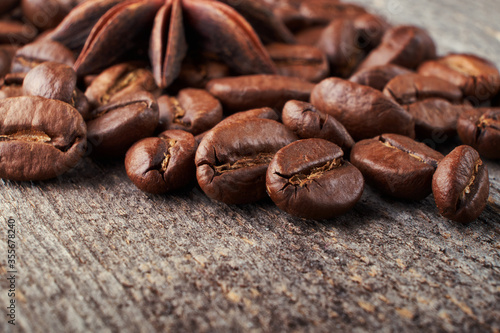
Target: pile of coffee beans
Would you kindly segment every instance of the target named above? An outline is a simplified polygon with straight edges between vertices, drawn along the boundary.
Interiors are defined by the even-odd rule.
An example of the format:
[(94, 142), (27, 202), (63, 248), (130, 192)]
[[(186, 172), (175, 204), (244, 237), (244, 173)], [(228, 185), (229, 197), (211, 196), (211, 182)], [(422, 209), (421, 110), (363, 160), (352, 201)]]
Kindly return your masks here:
[[(402, 200), (422, 200), (432, 193), (441, 216), (464, 224), (475, 220), (486, 206), (489, 193), (488, 171), (482, 158), (500, 159), (500, 74), (494, 63), (473, 54), (437, 55), (434, 41), (424, 28), (410, 25), (394, 26), (357, 5), (329, 0), (246, 0), (240, 1), (172, 0), (87, 0), (75, 1), (3, 0), (0, 5), (0, 178), (18, 181), (36, 181), (56, 177), (75, 167), (82, 158), (123, 158), (128, 177), (140, 190), (157, 195), (198, 185), (208, 197), (229, 204), (252, 203), (269, 197), (280, 209), (294, 216), (312, 219), (329, 219), (351, 210), (361, 198), (366, 183), (379, 193)], [(435, 150), (448, 138), (448, 145), (458, 137), (463, 142), (446, 156)]]

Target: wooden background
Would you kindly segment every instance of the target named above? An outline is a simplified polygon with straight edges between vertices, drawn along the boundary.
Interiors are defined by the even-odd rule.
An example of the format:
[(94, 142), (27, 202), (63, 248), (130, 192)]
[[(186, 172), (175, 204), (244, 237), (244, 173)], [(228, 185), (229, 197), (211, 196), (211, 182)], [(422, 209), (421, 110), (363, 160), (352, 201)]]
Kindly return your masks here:
[[(252, 205), (230, 206), (209, 200), (196, 188), (180, 194), (157, 196), (142, 193), (127, 179), (122, 162), (98, 163), (85, 159), (76, 169), (56, 180), (19, 183), (0, 180), (0, 331), (61, 332), (246, 331), (348, 331), (352, 332), (461, 331), (500, 332), (500, 162), (487, 162), (491, 181), (489, 205), (477, 221), (466, 226), (459, 225), (438, 216), (432, 196), (421, 202), (407, 203), (380, 196), (368, 187), (353, 211), (332, 221), (314, 222), (290, 217), (267, 202)], [(368, 0), (356, 2), (366, 4), (393, 23), (409, 22), (426, 27), (438, 43), (440, 53), (452, 51), (479, 53), (500, 64), (500, 4), (495, 0), (418, 0)], [(4, 313), (8, 304), (6, 275), (7, 237), (6, 221), (10, 216), (16, 220), (18, 264), (16, 328), (9, 326)]]

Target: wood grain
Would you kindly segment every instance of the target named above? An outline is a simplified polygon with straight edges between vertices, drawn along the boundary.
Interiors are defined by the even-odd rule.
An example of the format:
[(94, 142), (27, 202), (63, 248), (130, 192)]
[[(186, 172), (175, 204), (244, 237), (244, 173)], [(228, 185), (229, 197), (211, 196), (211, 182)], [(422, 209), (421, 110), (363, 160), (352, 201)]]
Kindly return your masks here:
[[(0, 235), (1, 275), (0, 309), (8, 306), (6, 273), (7, 233), (6, 221), (10, 216), (16, 220), (18, 257), (17, 318), (15, 330), (5, 319), (4, 310), (0, 311), (0, 332), (57, 332), (266, 331), (350, 332), (451, 331), (500, 332), (500, 163), (488, 161), (491, 185), (489, 205), (478, 220), (464, 227), (438, 216), (432, 196), (420, 202), (407, 203), (384, 197), (368, 187), (353, 212), (330, 221), (317, 222), (290, 217), (268, 202), (251, 205), (230, 206), (210, 200), (197, 188), (173, 195), (146, 195), (134, 187), (126, 176), (122, 162), (94, 162), (87, 158), (69, 173), (50, 181), (20, 183), (0, 180)], [(473, 52), (487, 57), (500, 66), (500, 22), (497, 18), (500, 6), (496, 0), (468, 1), (432, 1), (367, 0), (356, 2), (368, 5), (394, 23), (410, 22), (428, 28), (443, 54), (450, 51)]]

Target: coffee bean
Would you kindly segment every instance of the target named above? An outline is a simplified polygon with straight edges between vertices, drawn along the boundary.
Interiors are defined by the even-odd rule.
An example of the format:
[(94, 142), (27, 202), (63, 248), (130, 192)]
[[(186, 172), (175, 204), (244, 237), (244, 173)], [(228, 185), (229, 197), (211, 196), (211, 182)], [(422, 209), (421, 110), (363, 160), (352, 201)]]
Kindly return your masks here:
[(298, 78), (293, 78), (277, 75), (251, 75), (244, 76), (215, 79), (208, 82), (206, 89), (222, 103), (225, 112), (235, 112), (264, 107), (270, 107), (276, 110), (281, 110), (287, 101), (293, 99), (307, 101), (314, 86), (314, 84)]
[(487, 100), (494, 96), (500, 89), (500, 73), (494, 64), (487, 60), (477, 56), (469, 54), (451, 54), (435, 60), (426, 62), (421, 65), (418, 70), (419, 74), (438, 77), (451, 83), (457, 86), (462, 90), (465, 97), (469, 96), (475, 98), (474, 102), (478, 104)]
[(462, 92), (457, 86), (439, 78), (410, 73), (397, 76), (387, 83), (383, 91), (385, 95), (392, 98), (401, 105), (411, 104), (429, 98), (439, 98), (447, 100), (453, 103), (460, 103), (462, 100)]
[(300, 139), (319, 138), (333, 142), (339, 146), (346, 152), (350, 150), (354, 144), (354, 141), (343, 125), (332, 116), (322, 112), (309, 103), (295, 100), (291, 100), (285, 104), (282, 114), (283, 124), (297, 135)]
[(150, 137), (143, 139), (134, 144), (127, 152), (125, 159), (125, 167), (128, 176), (135, 185), (143, 191), (156, 194), (164, 193), (179, 189), (195, 182), (196, 178), (196, 170), (194, 161), (197, 145), (192, 134), (186, 132), (181, 130), (169, 130), (161, 133), (157, 138)]
[(160, 113), (160, 120), (158, 130), (174, 129), (178, 129), (186, 131), (196, 135), (208, 130), (214, 126), (222, 120), (223, 113), (221, 104), (218, 100), (205, 90), (188, 88), (180, 91), (176, 97), (165, 97), (158, 100)]
[(37, 35), (37, 30), (27, 25), (17, 21), (6, 21), (0, 20), (0, 44), (23, 45), (28, 43), (34, 40)]
[(382, 91), (388, 82), (392, 79), (399, 75), (412, 73), (412, 71), (403, 67), (396, 65), (390, 64), (385, 65), (377, 66), (364, 69), (357, 72), (349, 78), (349, 81), (360, 84), (372, 87), (373, 88)]
[(325, 78), (329, 75), (329, 65), (325, 54), (319, 49), (313, 46), (303, 45), (296, 45), (275, 43), (265, 46), (268, 52), (276, 66), (280, 75), (300, 78), (312, 82), (318, 82)]
[(25, 73), (15, 73), (13, 74), (7, 74), (4, 78), (0, 80), (0, 99), (23, 96), (24, 94), (24, 90), (22, 86), (24, 81)]
[(352, 209), (363, 193), (364, 185), (364, 180), (360, 171), (351, 164), (343, 159), (343, 153), (340, 147), (328, 141), (314, 138), (294, 142), (279, 150), (270, 162), (266, 178), (266, 186), (268, 194), (278, 207), (292, 215), (312, 219), (326, 219), (343, 214)]
[(311, 95), (311, 103), (320, 110), (332, 116), (344, 125), (354, 140), (359, 140), (376, 136), (385, 133), (395, 133), (405, 135), (410, 137), (414, 137), (414, 122), (411, 116), (403, 108), (379, 91), (372, 88), (337, 78), (328, 78), (316, 85)]
[(22, 0), (22, 8), (24, 16), (39, 29), (44, 30), (50, 29), (56, 27), (63, 19), (77, 4), (86, 1), (84, 0), (74, 0), (70, 1), (64, 0)]
[(358, 34), (358, 46), (366, 52), (368, 52), (375, 48), (380, 44), (385, 33), (391, 26), (380, 16), (369, 13), (365, 13), (358, 16), (353, 19), (354, 26)]
[(423, 61), (436, 58), (436, 49), (433, 40), (425, 30), (414, 26), (396, 26), (386, 31), (380, 45), (369, 54), (356, 70), (358, 71), (363, 70), (371, 67), (389, 64), (394, 64), (411, 69), (416, 69)]
[(415, 127), (416, 137), (422, 139), (430, 139), (437, 143), (441, 143), (455, 136), (457, 132), (457, 119), (462, 112), (471, 108), (470, 106), (460, 104), (458, 105), (452, 104), (446, 100), (437, 98), (431, 98), (420, 101), (404, 106), (405, 109), (411, 114), (415, 121)]
[(74, 57), (71, 51), (61, 44), (56, 42), (47, 40), (33, 43), (24, 46), (17, 51), (12, 63), (12, 73), (21, 72), (27, 72), (38, 65), (47, 61), (51, 61), (73, 66), (74, 61)]
[(75, 166), (84, 154), (86, 145), (86, 128), (83, 119), (75, 109), (66, 103), (33, 96), (24, 96), (0, 100), (0, 178), (22, 181), (49, 179), (60, 175)]
[(174, 88), (179, 86), (181, 89), (189, 87), (193, 88), (204, 89), (207, 83), (212, 79), (226, 77), (231, 75), (231, 72), (228, 66), (222, 62), (215, 59), (211, 59), (210, 55), (204, 55), (196, 57), (194, 56), (187, 56), (183, 61), (179, 75), (173, 84)]
[(500, 108), (480, 108), (476, 109), (470, 109), (462, 113), (458, 119), (457, 126), (457, 131), (462, 142), (467, 145), (471, 146), (477, 150), (481, 156), (492, 159), (500, 159)]
[(207, 133), (201, 142), (197, 151), (195, 161), (197, 168), (197, 179), (201, 188), (210, 198), (230, 204), (243, 204), (257, 201), (266, 197), (265, 182), (265, 177), (268, 164), (274, 155), (279, 149), (296, 140), (296, 136), (283, 125), (273, 120), (261, 119), (251, 119), (243, 121), (230, 122), (222, 126), (217, 126)]
[(366, 54), (362, 47), (359, 43), (360, 35), (359, 31), (355, 27), (353, 21), (348, 19), (339, 19), (337, 20), (333, 20), (324, 30), (316, 45), (320, 49), (327, 55), (330, 66), (330, 70), (333, 76), (337, 76), (345, 78), (349, 77), (365, 56)]
[(464, 223), (468, 223), (477, 219), (486, 206), (489, 193), (489, 186), (488, 171), (486, 166), (480, 158), (478, 152), (469, 146), (463, 145), (456, 148), (443, 159), (439, 164), (432, 181), (432, 188), (435, 201), (441, 215), (453, 221)]
[(122, 63), (110, 67), (102, 72), (94, 79), (85, 92), (87, 98), (92, 106), (98, 107), (122, 98), (128, 94), (139, 91), (146, 91), (155, 94), (159, 91), (154, 79), (153, 75), (149, 70), (139, 67), (135, 64), (131, 63)]
[(102, 157), (114, 157), (124, 155), (129, 147), (138, 140), (152, 135), (158, 123), (158, 107), (154, 96), (146, 92), (136, 92), (125, 97), (121, 100), (103, 106), (92, 112), (94, 118), (87, 122), (88, 134), (88, 140), (93, 145), (92, 152), (95, 156)]
[(30, 70), (26, 75), (23, 84), (23, 88), (26, 95), (44, 97), (50, 99), (56, 99), (68, 103), (71, 101), (76, 86), (77, 78), (75, 71), (70, 66), (54, 62), (45, 62)]
[(325, 31), (326, 26), (320, 25), (322, 26), (317, 26), (307, 27), (297, 32), (296, 32), (295, 36), (296, 42), (299, 45), (303, 45), (316, 46), (323, 33), (324, 29)]
[(443, 155), (422, 143), (417, 142), (407, 137), (394, 134), (384, 134), (371, 139), (363, 140), (355, 144), (351, 152), (351, 163), (361, 171), (367, 182), (385, 194), (398, 198), (412, 200), (422, 200), (432, 192), (432, 178), (437, 166)]
[(2, 78), (7, 74), (10, 72), (12, 60), (14, 58), (16, 51), (17, 53), (18, 46), (6, 44), (4, 45), (0, 45), (0, 78)]

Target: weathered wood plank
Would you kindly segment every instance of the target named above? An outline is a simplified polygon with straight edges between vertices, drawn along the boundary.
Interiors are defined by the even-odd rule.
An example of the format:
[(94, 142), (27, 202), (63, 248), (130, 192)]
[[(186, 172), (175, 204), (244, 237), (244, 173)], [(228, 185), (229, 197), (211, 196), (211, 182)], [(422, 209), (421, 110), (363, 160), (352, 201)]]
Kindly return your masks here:
[[(92, 332), (213, 331), (402, 331), (500, 331), (500, 164), (488, 161), (491, 183), (490, 204), (478, 220), (464, 227), (439, 217), (432, 196), (418, 203), (407, 203), (380, 196), (368, 187), (354, 211), (331, 221), (317, 222), (293, 218), (281, 212), (269, 202), (239, 206), (229, 206), (209, 200), (198, 188), (174, 195), (156, 196), (142, 193), (129, 182), (121, 162), (96, 163), (86, 159), (74, 170), (58, 179), (33, 183), (0, 182), (0, 230), (1, 280), (0, 305), (4, 310), (8, 303), (6, 273), (6, 221), (10, 216), (16, 220), (18, 249), (17, 312), (16, 328), (26, 332)], [(500, 22), (496, 19), (500, 6), (495, 0), (469, 1), (434, 1), (363, 0), (358, 2), (370, 5), (393, 22), (410, 22), (427, 27), (436, 40), (442, 53), (452, 50), (474, 52), (492, 59), (500, 66)], [(13, 331), (2, 312), (1, 331)]]

